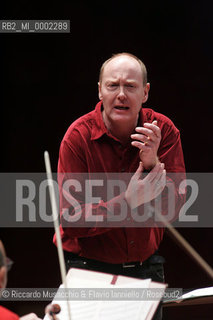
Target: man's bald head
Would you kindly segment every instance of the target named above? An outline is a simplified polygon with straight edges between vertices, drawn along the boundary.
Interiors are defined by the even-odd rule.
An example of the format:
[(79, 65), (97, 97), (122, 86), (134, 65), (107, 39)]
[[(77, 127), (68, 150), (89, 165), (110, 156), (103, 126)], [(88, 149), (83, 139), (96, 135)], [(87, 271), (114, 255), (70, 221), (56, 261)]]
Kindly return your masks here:
[(114, 59), (124, 56), (129, 57), (137, 61), (140, 66), (142, 75), (142, 80), (144, 87), (147, 83), (147, 72), (146, 67), (142, 61), (137, 57), (134, 55), (129, 53), (123, 52), (124, 53), (113, 54), (112, 57), (105, 61), (102, 65), (100, 70), (99, 79), (99, 83), (101, 84), (102, 79), (105, 67), (106, 67), (106, 65)]

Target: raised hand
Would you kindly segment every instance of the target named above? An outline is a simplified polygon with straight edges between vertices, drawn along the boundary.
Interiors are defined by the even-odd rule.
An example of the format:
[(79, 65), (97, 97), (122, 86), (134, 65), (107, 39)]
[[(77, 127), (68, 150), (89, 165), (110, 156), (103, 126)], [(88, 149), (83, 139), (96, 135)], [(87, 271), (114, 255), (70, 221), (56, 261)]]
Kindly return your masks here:
[(135, 131), (137, 132), (133, 134), (132, 133), (131, 137), (134, 141), (131, 142), (132, 145), (136, 147), (140, 150), (139, 152), (140, 158), (143, 163), (144, 169), (149, 170), (151, 170), (159, 161), (157, 156), (157, 152), (160, 144), (161, 138), (161, 131), (159, 127), (157, 126), (157, 122), (156, 120), (151, 123), (144, 123), (144, 127), (136, 127)]

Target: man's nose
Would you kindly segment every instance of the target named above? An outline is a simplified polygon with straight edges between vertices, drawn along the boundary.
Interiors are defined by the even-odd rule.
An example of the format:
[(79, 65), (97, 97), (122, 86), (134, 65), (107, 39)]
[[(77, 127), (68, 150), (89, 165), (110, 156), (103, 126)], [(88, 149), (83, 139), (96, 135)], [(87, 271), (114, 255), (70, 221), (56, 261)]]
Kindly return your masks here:
[(126, 98), (125, 92), (123, 87), (121, 85), (119, 88), (118, 98), (123, 100), (124, 99)]

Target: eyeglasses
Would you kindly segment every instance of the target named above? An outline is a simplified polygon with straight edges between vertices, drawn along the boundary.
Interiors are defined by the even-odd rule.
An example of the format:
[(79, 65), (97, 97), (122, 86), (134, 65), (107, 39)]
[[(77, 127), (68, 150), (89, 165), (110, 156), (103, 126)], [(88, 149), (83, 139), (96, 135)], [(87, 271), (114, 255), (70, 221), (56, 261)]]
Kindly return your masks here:
[(6, 263), (7, 271), (10, 271), (14, 262), (10, 259), (11, 258), (6, 257)]

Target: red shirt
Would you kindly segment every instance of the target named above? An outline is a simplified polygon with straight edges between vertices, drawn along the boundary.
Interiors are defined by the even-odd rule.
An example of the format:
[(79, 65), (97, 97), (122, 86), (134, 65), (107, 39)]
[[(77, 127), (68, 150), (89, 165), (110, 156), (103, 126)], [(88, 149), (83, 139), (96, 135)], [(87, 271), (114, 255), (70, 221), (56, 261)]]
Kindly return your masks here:
[(0, 319), (3, 320), (18, 320), (19, 318), (19, 316), (7, 309), (1, 306), (0, 307)]
[[(63, 181), (60, 174), (71, 172), (74, 173), (86, 172), (90, 173), (97, 172), (136, 172), (140, 161), (138, 148), (129, 145), (125, 147), (108, 131), (103, 121), (101, 110), (102, 102), (100, 101), (96, 106), (95, 110), (77, 119), (68, 129), (62, 141), (60, 149), (58, 167), (58, 178), (60, 194), (60, 212), (63, 223), (61, 190)], [(113, 228), (102, 228), (97, 225), (90, 227), (76, 228), (61, 226), (61, 235), (64, 250), (70, 251), (84, 257), (112, 263), (119, 263), (135, 261), (144, 261), (157, 250), (163, 237), (164, 229), (155, 227), (137, 228), (138, 227), (130, 228), (121, 227)], [(143, 126), (144, 122), (152, 123), (155, 119), (160, 128), (162, 137), (158, 152), (159, 160), (165, 164), (165, 168), (167, 172), (185, 172), (185, 169), (182, 150), (179, 130), (175, 127), (172, 121), (163, 115), (152, 110), (153, 109), (141, 108), (138, 126)], [(105, 216), (114, 206), (115, 199), (94, 205), (96, 214)], [(180, 205), (183, 200), (183, 195), (176, 194), (176, 200)], [(84, 215), (87, 215), (87, 208), (81, 200), (81, 208)], [(124, 193), (119, 196), (124, 198)]]

